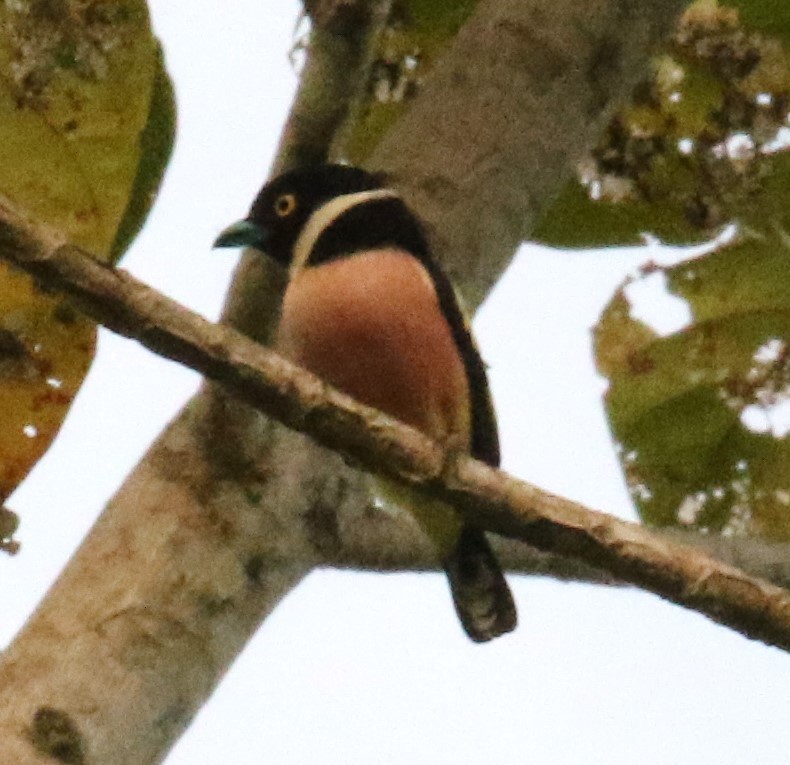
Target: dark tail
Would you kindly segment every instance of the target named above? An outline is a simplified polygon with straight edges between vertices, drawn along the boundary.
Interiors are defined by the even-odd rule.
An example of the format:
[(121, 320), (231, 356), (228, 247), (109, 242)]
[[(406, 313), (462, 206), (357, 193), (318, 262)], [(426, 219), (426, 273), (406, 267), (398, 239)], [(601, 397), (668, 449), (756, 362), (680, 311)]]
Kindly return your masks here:
[(446, 562), (445, 566), (456, 610), (466, 633), (474, 642), (485, 642), (515, 629), (517, 617), (513, 598), (494, 554), (482, 530), (464, 525), (457, 541)]

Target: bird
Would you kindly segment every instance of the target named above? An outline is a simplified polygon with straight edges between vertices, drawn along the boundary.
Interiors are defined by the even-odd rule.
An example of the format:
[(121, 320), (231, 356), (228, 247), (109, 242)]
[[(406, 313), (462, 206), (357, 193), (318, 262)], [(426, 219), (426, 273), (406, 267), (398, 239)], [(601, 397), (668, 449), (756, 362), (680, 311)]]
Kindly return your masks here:
[[(395, 189), (389, 186), (385, 175), (342, 164), (320, 164), (289, 171), (264, 184), (245, 218), (220, 232), (214, 247), (253, 247), (289, 270), (276, 335), (275, 350), (350, 396), (422, 431), (449, 449), (466, 452), (496, 468), (500, 461), (498, 430), (484, 365), (456, 291), (431, 251), (423, 223)], [(409, 510), (435, 547), (449, 581), (451, 594), (461, 625), (472, 641), (482, 643), (515, 629), (517, 618), (513, 597), (483, 529), (463, 521), (451, 505), (386, 479), (376, 478), (375, 491), (380, 501)]]

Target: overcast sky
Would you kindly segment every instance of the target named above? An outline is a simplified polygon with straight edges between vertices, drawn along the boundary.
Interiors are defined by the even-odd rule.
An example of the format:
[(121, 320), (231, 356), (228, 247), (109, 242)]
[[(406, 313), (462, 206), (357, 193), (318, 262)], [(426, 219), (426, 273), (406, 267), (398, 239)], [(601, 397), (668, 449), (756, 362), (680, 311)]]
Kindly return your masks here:
[[(318, 765), (528, 763), (559, 765), (786, 765), (790, 758), (790, 659), (646, 593), (511, 577), (521, 619), (518, 632), (483, 646), (470, 644), (457, 625), (444, 578), (438, 575), (374, 575), (318, 571), (301, 584), (269, 618), (167, 761), (168, 765)], [(220, 228), (243, 215), (266, 173), (297, 81), (287, 59), (299, 6), (294, 0), (217, 2), (177, 0), (151, 0), (152, 13), (176, 87), (180, 123), (175, 153), (153, 215), (123, 263), (137, 276), (212, 319), (216, 317), (237, 256), (233, 251), (211, 252), (210, 244)], [(551, 491), (627, 518), (633, 517), (599, 402), (604, 385), (592, 366), (589, 329), (616, 285), (648, 255), (567, 253), (525, 248), (479, 313), (475, 325), (491, 377), (501, 424), (505, 468)], [(8, 504), (22, 516), (23, 552), (14, 559), (0, 558), (0, 645), (12, 638), (131, 467), (199, 383), (194, 374), (103, 332), (98, 358), (56, 445)]]

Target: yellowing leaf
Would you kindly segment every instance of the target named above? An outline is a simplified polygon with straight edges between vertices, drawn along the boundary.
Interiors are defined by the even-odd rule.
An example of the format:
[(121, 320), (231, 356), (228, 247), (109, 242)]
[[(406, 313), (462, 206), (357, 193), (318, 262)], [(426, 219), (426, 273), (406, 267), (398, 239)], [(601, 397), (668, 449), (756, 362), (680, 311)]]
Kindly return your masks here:
[(55, 436), (92, 361), (95, 341), (95, 326), (58, 297), (42, 294), (27, 275), (8, 270), (4, 275), (0, 292), (0, 435), (0, 496), (7, 497), (44, 453)]
[[(107, 261), (115, 261), (141, 224), (152, 202), (170, 149), (174, 121), (171, 92), (143, 0), (39, 0), (35, 2), (8, 2), (0, 5), (0, 193), (27, 216), (62, 231), (67, 239)], [(0, 264), (0, 502), (12, 491), (48, 446), (60, 426), (93, 358), (96, 328), (56, 295), (45, 294), (29, 277)]]
[(125, 209), (140, 159), (139, 138), (147, 122), (158, 61), (157, 46), (150, 32), (144, 3), (137, 0), (113, 2), (86, 2), (82, 0), (61, 0), (57, 2), (5, 3), (0, 10), (0, 28), (4, 31), (0, 47), (0, 190), (16, 205), (31, 215), (63, 230), (70, 241), (106, 258)]

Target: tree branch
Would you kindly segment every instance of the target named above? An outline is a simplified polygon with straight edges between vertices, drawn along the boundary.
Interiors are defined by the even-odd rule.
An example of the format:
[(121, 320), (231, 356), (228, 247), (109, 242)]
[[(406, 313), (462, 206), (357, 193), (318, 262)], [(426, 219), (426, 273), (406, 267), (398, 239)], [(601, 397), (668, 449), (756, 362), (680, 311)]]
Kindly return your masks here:
[(103, 265), (81, 251), (50, 236), (48, 241), (5, 206), (1, 207), (0, 254), (45, 283), (73, 297), (94, 319), (164, 356), (187, 365), (223, 385), (247, 403), (371, 471), (395, 478), (455, 504), (467, 519), (503, 535), (523, 540), (540, 550), (570, 557), (701, 613), (752, 638), (790, 650), (790, 593), (713, 559), (696, 550), (671, 543), (637, 525), (618, 520), (550, 494), (464, 455), (447, 452), (421, 433), (356, 402), (281, 357), (227, 327), (213, 325), (125, 273)]
[[(414, 571), (442, 571), (430, 543), (413, 523), (405, 522), (403, 517), (376, 512), (356, 513), (348, 523), (342, 513), (330, 522), (338, 527), (333, 544), (322, 545), (323, 565), (339, 568), (385, 572)], [(674, 544), (693, 547), (725, 564), (740, 568), (752, 576), (761, 578), (786, 589), (790, 589), (790, 543), (778, 543), (746, 537), (724, 537), (677, 529), (651, 529), (651, 533)], [(490, 539), (504, 568), (509, 572), (538, 576), (545, 576), (562, 581), (622, 586), (623, 580), (581, 561), (544, 552), (522, 542), (497, 536)]]
[[(364, 477), (302, 437), (275, 426), (239, 400), (211, 384), (192, 399), (137, 466), (0, 663), (0, 734), (6, 759), (16, 765), (51, 764), (53, 733), (68, 732), (74, 763), (86, 751), (91, 762), (136, 765), (159, 762), (257, 626), (312, 566), (330, 560), (341, 546), (352, 519), (363, 517)], [(665, 36), (686, 0), (595, 0), (581, 5), (572, 0), (480, 0), (460, 45), (453, 44), (428, 76), (424, 87), (370, 164), (391, 170), (429, 223), (442, 259), (472, 302), (477, 302), (498, 277), (533, 217), (563, 183), (563, 176), (596, 138), (598, 127), (646, 68), (652, 44)], [(247, 258), (237, 272), (225, 318), (249, 336), (264, 341), (277, 311), (276, 291), (283, 277), (259, 258)], [(327, 79), (341, 73), (358, 83), (364, 81), (364, 65), (325, 72)], [(429, 86), (435, 78), (456, 91), (449, 110), (442, 92)], [(421, 165), (426, 145), (443, 153), (437, 163)], [(484, 56), (499, 67), (486, 66), (476, 77), (475, 59)], [(617, 66), (607, 72), (605, 51), (615, 48)], [(325, 517), (330, 504), (336, 514), (336, 528)], [(337, 66), (339, 59), (323, 58), (327, 67)]]
[(452, 49), (428, 77), (417, 98), (372, 154), (370, 166), (389, 172), (398, 187), (428, 224), (434, 249), (471, 307), (479, 305), (507, 266), (520, 243), (525, 241), (589, 147), (595, 144), (613, 112), (646, 74), (646, 64), (657, 43), (672, 31), (677, 14), (689, 4), (684, 0), (587, 0), (583, 3), (552, 0), (480, 0), (474, 15), (460, 31)]

